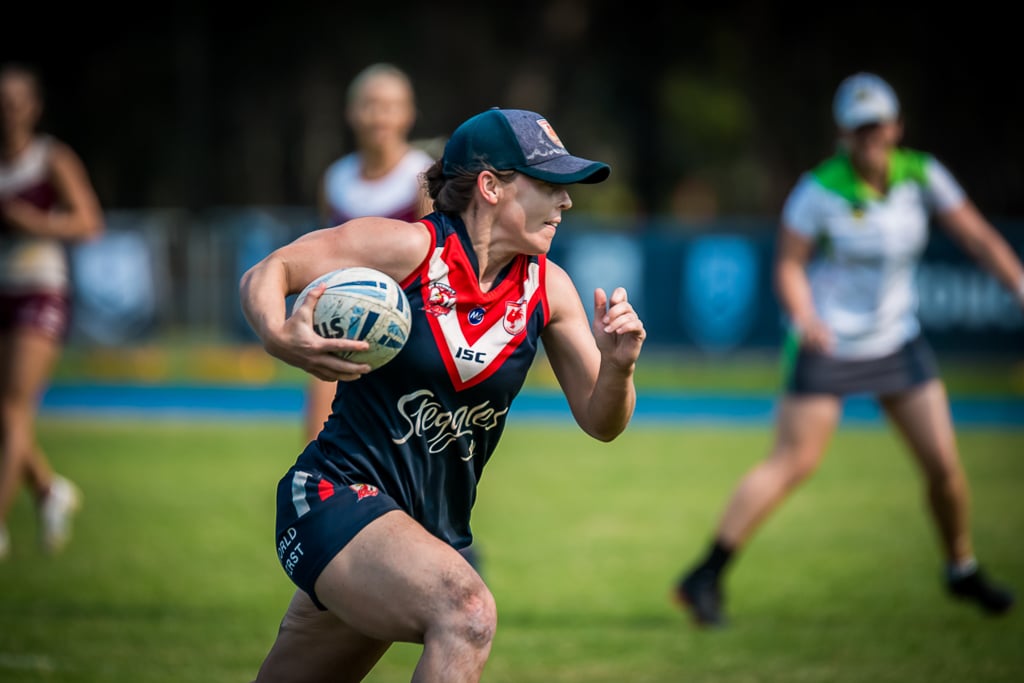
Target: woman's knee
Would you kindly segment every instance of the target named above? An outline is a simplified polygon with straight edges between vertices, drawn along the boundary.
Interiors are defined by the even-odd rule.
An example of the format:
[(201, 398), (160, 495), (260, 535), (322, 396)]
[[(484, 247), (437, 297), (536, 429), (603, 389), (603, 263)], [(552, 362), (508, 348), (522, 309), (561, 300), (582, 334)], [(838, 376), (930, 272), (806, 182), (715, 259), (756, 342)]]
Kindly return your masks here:
[(489, 646), (495, 635), (497, 623), (496, 606), (492, 594), (485, 588), (477, 593), (471, 598), (466, 606), (466, 630), (467, 640), (477, 647)]
[(960, 495), (966, 488), (966, 476), (962, 468), (955, 458), (938, 458), (933, 461), (936, 465), (925, 468), (925, 479), (930, 490), (947, 496)]
[(474, 648), (483, 648), (489, 646), (495, 634), (497, 623), (496, 605), (493, 596), (484, 583), (478, 578), (468, 581), (460, 577), (452, 577), (450, 581), (446, 581), (448, 592), (448, 608), (443, 619), (447, 626), (443, 629), (448, 631)]
[(777, 473), (784, 487), (788, 489), (797, 486), (815, 472), (821, 461), (821, 454), (811, 449), (788, 446), (778, 446), (773, 453), (769, 461)]

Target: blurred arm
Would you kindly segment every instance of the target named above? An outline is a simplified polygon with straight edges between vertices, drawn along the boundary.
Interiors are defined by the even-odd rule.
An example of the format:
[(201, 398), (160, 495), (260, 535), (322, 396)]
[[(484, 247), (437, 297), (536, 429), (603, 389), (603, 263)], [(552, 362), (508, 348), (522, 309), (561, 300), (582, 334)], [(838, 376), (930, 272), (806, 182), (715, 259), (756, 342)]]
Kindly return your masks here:
[(967, 200), (956, 208), (937, 215), (938, 221), (961, 245), (972, 258), (991, 273), (1016, 296), (1019, 304), (1024, 308), (1024, 266), (1009, 244), (990, 222), (986, 219), (971, 201)]
[(811, 350), (820, 351), (826, 350), (831, 344), (831, 334), (818, 317), (814, 307), (810, 284), (805, 271), (813, 248), (813, 242), (795, 231), (783, 225), (778, 234), (775, 259), (774, 278), (776, 292), (782, 308), (792, 321), (799, 333), (802, 344)]
[(99, 201), (82, 162), (71, 148), (61, 142), (54, 142), (52, 165), (52, 177), (60, 202), (60, 208), (52, 211), (40, 209), (29, 202), (18, 200), (10, 200), (4, 204), (4, 218), (17, 229), (28, 234), (70, 241), (87, 240), (98, 237), (103, 231), (103, 216)]

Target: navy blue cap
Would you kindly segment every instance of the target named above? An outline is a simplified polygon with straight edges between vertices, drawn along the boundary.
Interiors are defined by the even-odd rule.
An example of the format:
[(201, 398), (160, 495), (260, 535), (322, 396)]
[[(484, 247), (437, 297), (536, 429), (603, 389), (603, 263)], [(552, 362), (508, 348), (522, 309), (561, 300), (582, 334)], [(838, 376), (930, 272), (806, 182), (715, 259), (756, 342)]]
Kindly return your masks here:
[(514, 170), (536, 179), (555, 184), (596, 183), (606, 180), (611, 170), (607, 164), (574, 156), (569, 153), (550, 124), (539, 114), (525, 110), (503, 109), (495, 107), (469, 118), (454, 131), (444, 147), (442, 171), (447, 178), (464, 171), (477, 172), (490, 168), (497, 170)]

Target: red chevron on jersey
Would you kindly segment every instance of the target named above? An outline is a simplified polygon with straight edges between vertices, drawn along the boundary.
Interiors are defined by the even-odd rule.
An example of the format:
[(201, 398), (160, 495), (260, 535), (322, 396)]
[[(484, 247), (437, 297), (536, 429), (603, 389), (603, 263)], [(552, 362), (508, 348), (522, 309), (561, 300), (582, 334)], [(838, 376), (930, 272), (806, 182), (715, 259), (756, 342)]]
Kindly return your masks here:
[[(457, 235), (451, 235), (444, 243), (436, 246), (430, 257), (423, 301), (431, 301), (431, 294), (440, 291), (448, 294), (448, 301), (454, 300), (453, 315), (428, 315), (427, 318), (454, 386), (458, 390), (473, 386), (493, 374), (522, 341), (527, 319), (546, 296), (543, 285), (546, 261), (543, 255), (534, 260), (526, 256), (516, 257), (501, 282), (488, 292), (481, 291), (474, 269)], [(469, 321), (472, 312), (474, 322)]]
[(325, 479), (320, 479), (318, 486), (318, 494), (321, 502), (334, 495), (334, 485), (329, 481)]

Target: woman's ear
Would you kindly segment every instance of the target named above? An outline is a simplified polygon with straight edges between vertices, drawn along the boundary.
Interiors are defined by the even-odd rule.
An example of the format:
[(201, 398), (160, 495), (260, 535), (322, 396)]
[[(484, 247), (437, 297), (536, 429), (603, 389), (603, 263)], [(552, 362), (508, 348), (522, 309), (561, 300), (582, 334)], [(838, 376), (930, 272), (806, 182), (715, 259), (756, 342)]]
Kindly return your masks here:
[(496, 175), (490, 171), (484, 171), (478, 173), (476, 186), (478, 191), (485, 201), (493, 205), (497, 204), (500, 197), (502, 184)]

